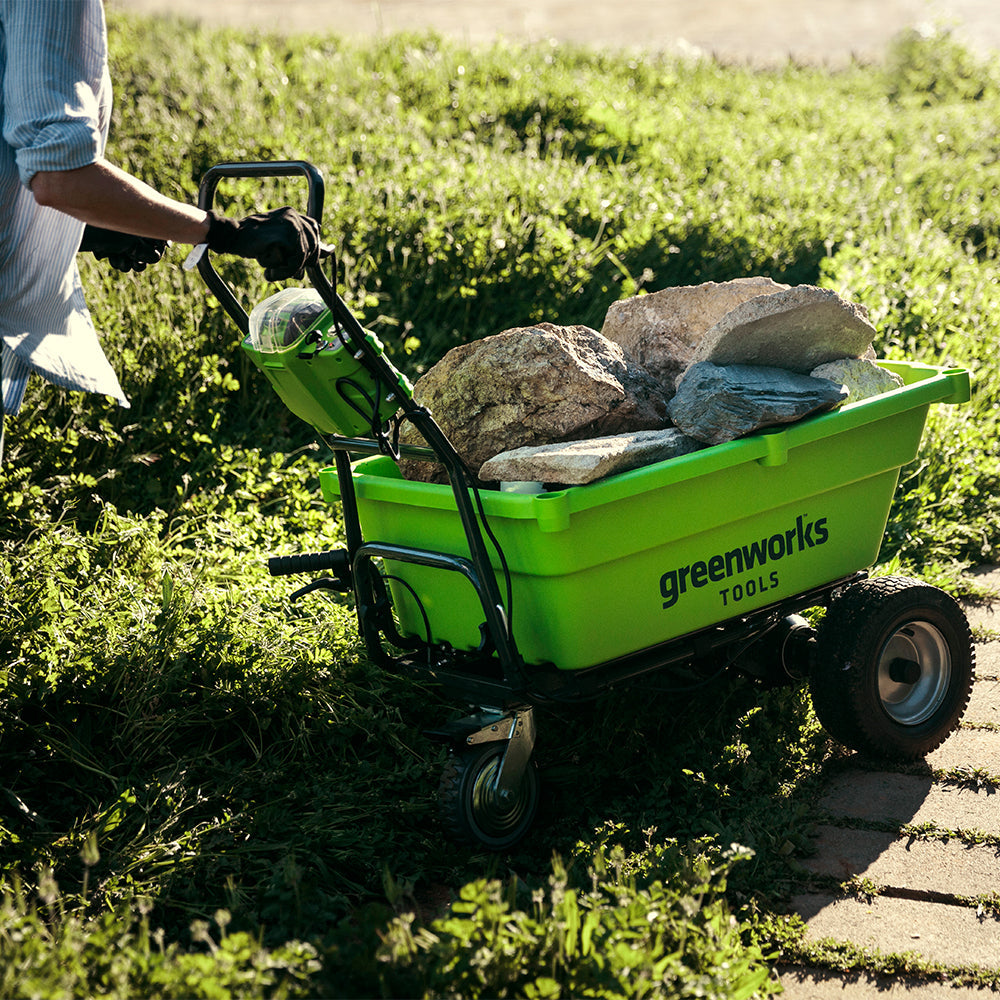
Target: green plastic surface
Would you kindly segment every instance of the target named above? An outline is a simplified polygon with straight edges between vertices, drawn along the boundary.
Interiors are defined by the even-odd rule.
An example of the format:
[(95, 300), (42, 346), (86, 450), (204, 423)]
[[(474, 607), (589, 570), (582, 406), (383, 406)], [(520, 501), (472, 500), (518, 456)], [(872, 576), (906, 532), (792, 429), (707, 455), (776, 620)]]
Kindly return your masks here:
[[(510, 616), (519, 650), (528, 664), (552, 663), (567, 671), (593, 666), (754, 610), (869, 567), (877, 557), (900, 467), (915, 458), (929, 406), (936, 402), (960, 403), (969, 400), (968, 372), (903, 362), (880, 364), (904, 377), (905, 386), (834, 411), (586, 485), (535, 495), (481, 491), (484, 510), (507, 559), (514, 591)], [(403, 480), (393, 460), (379, 456), (356, 463), (353, 475), (364, 539), (466, 556), (469, 552), (450, 487)], [(386, 563), (391, 589), (402, 631), (426, 638), (421, 605), (433, 632), (430, 638), (463, 649), (477, 648), (483, 612), (472, 586), (458, 573), (395, 561)], [(330, 503), (340, 498), (336, 471), (330, 467), (320, 473), (324, 496)]]
[[(371, 434), (375, 399), (378, 398), (378, 420), (380, 424), (398, 410), (400, 394), (412, 397), (412, 386), (404, 375), (395, 371), (396, 379), (391, 384), (379, 383), (363, 366), (360, 360), (330, 332), (331, 317), (328, 309), (320, 317), (316, 325), (288, 347), (268, 354), (255, 350), (248, 336), (241, 345), (288, 408), (320, 432), (354, 436)], [(383, 344), (369, 332), (365, 339), (378, 354), (383, 355)]]

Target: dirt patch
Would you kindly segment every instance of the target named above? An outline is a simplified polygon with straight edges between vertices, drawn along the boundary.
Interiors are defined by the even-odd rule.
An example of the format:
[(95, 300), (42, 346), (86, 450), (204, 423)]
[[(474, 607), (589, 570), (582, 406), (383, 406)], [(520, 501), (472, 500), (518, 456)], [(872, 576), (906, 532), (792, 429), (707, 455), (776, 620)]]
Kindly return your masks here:
[(535, 41), (546, 39), (619, 48), (637, 48), (649, 51), (696, 50), (737, 62), (780, 63), (789, 59), (837, 66), (853, 58), (880, 59), (889, 41), (903, 29), (923, 25), (945, 25), (972, 48), (984, 54), (1000, 52), (1000, 4), (995, 0), (820, 0), (794, 4), (781, 0), (619, 0), (604, 3), (558, 0), (296, 0), (111, 0), (107, 6), (158, 14), (169, 13), (215, 25), (255, 26), (293, 33), (312, 31), (359, 36), (429, 28), (473, 43), (502, 38)]

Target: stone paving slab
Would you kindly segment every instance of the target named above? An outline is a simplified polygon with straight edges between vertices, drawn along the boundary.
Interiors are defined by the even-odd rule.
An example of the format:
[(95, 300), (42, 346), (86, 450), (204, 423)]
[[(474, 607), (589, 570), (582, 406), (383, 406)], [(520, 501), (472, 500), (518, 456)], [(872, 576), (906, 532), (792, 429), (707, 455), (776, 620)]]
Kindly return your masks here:
[(969, 704), (963, 717), (963, 721), (967, 723), (989, 723), (1000, 724), (1000, 680), (979, 679), (974, 684)]
[(831, 876), (843, 881), (856, 876), (869, 878), (878, 885), (923, 892), (959, 895), (968, 897), (1000, 892), (1000, 849), (992, 846), (964, 844), (956, 840), (946, 842), (913, 840), (888, 833), (823, 825), (818, 828), (815, 844), (818, 855), (804, 860), (803, 867), (812, 873)]
[(979, 585), (1000, 592), (1000, 564), (985, 564), (968, 570), (968, 575)]
[(980, 919), (973, 908), (882, 896), (868, 903), (853, 899), (838, 899), (828, 894), (802, 894), (792, 898), (792, 909), (807, 921), (807, 942), (828, 938), (851, 942), (860, 947), (877, 949), (884, 953), (916, 952), (928, 960), (956, 966), (972, 964), (991, 969), (1000, 967), (1000, 920), (991, 916)]
[(974, 631), (977, 627), (986, 630), (985, 637), (994, 638), (992, 631), (998, 628), (997, 620), (1000, 615), (1000, 596), (987, 602), (979, 602), (973, 603), (961, 602), (962, 608), (971, 627)]
[(900, 1000), (904, 997), (914, 1000), (993, 1000), (997, 995), (989, 989), (970, 986), (954, 986), (947, 983), (930, 983), (864, 974), (830, 972), (825, 970), (782, 969), (778, 970), (784, 992), (782, 996), (791, 1000), (870, 1000), (874, 998)]
[(959, 729), (950, 736), (938, 749), (927, 755), (926, 761), (929, 766), (946, 770), (957, 768), (982, 769), (993, 775), (1000, 776), (1000, 732), (984, 730)]
[[(975, 650), (976, 657), (975, 670), (975, 676), (980, 679), (995, 679), (1000, 678), (1000, 642), (990, 642), (976, 645)], [(993, 617), (993, 621), (1000, 624), (1000, 614)]]
[(964, 611), (971, 626), (995, 630), (1000, 628), (1000, 567), (990, 565), (979, 568), (968, 573), (977, 585), (993, 590), (994, 594), (993, 598), (974, 603), (965, 601), (961, 602)]
[[(792, 899), (792, 909), (806, 920), (808, 941), (829, 938), (887, 952), (912, 952), (949, 965), (978, 965), (988, 969), (1000, 969), (1000, 920), (992, 915), (979, 918), (973, 908), (950, 905), (939, 896), (978, 896), (1000, 891), (1000, 850), (992, 846), (964, 844), (958, 841), (919, 841), (889, 833), (844, 827), (842, 820), (919, 824), (932, 823), (938, 828), (1000, 834), (1000, 793), (988, 788), (965, 788), (924, 775), (873, 770), (878, 764), (858, 757), (853, 767), (832, 780), (818, 806), (831, 817), (815, 829), (816, 855), (802, 862), (805, 871), (842, 880), (863, 876), (895, 893), (868, 901), (806, 891)], [(965, 607), (968, 618), (984, 640), (976, 646), (976, 682), (960, 729), (926, 759), (929, 767), (942, 770), (979, 769), (1000, 777), (1000, 732), (972, 727), (1000, 723), (1000, 598), (1000, 566), (988, 566), (971, 574), (997, 594), (993, 599)], [(824, 1000), (905, 996), (921, 1000), (985, 1000), (993, 991), (858, 973), (786, 968), (778, 970), (785, 994), (793, 1000)], [(936, 900), (899, 898), (899, 892), (931, 895)]]
[(817, 805), (834, 816), (862, 820), (919, 824), (931, 822), (944, 829), (977, 829), (987, 833), (1000, 835), (1000, 793), (986, 789), (974, 790), (948, 785), (935, 784), (929, 777), (860, 771), (839, 775)]

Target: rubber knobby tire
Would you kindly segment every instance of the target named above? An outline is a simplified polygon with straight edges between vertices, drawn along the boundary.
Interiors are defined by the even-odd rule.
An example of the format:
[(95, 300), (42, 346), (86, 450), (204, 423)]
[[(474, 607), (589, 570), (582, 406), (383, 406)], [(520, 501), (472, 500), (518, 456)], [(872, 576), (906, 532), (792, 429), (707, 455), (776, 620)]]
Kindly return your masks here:
[(906, 577), (878, 577), (854, 584), (832, 603), (819, 629), (810, 685), (814, 710), (825, 730), (840, 743), (861, 753), (901, 761), (917, 760), (939, 746), (957, 726), (970, 697), (974, 674), (974, 648), (966, 616), (954, 599), (936, 587)]
[(496, 851), (511, 848), (524, 837), (534, 821), (540, 797), (539, 781), (533, 760), (528, 759), (519, 788), (507, 801), (501, 801), (491, 790), (507, 744), (501, 741), (482, 744), (473, 748), (456, 750), (450, 757), (442, 773), (439, 789), (439, 804), (442, 822), (447, 833), (456, 841), (474, 844)]

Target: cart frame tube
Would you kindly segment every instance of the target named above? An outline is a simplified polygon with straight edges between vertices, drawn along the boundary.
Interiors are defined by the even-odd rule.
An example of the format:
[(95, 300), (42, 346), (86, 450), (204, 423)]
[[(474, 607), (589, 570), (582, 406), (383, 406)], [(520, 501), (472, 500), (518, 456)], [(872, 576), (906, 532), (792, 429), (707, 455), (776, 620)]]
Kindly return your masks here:
[[(422, 553), (435, 565), (464, 573), (475, 588), (483, 608), (488, 636), (497, 654), (505, 683), (514, 691), (523, 691), (526, 685), (523, 659), (517, 648), (470, 492), (475, 483), (467, 467), (428, 409), (414, 402), (407, 394), (400, 394), (400, 408), (427, 443), (430, 450), (418, 449), (420, 458), (433, 457), (445, 467), (470, 550), (470, 560), (450, 558), (445, 563), (439, 553)], [(336, 468), (342, 496), (348, 553), (354, 568), (353, 579), (360, 621), (363, 609), (373, 609), (376, 596), (367, 570), (358, 573), (359, 565), (369, 566), (373, 552), (365, 553), (359, 563), (364, 546), (348, 452), (384, 453), (384, 449), (374, 441), (333, 436), (327, 441), (336, 453)], [(211, 209), (219, 182), (224, 178), (303, 176), (308, 184), (308, 215), (321, 222), (325, 189), (323, 177), (316, 167), (305, 161), (226, 163), (215, 165), (204, 174), (199, 191), (199, 208)], [(318, 260), (305, 268), (310, 280), (355, 350), (355, 356), (372, 374), (389, 385), (398, 384), (398, 373), (367, 339), (363, 328), (326, 276)], [(249, 332), (249, 316), (225, 281), (217, 273), (206, 250), (198, 264), (200, 274), (245, 337)], [(386, 659), (378, 629), (361, 619), (361, 629), (370, 654)], [(416, 562), (417, 550), (410, 550), (405, 557)]]

